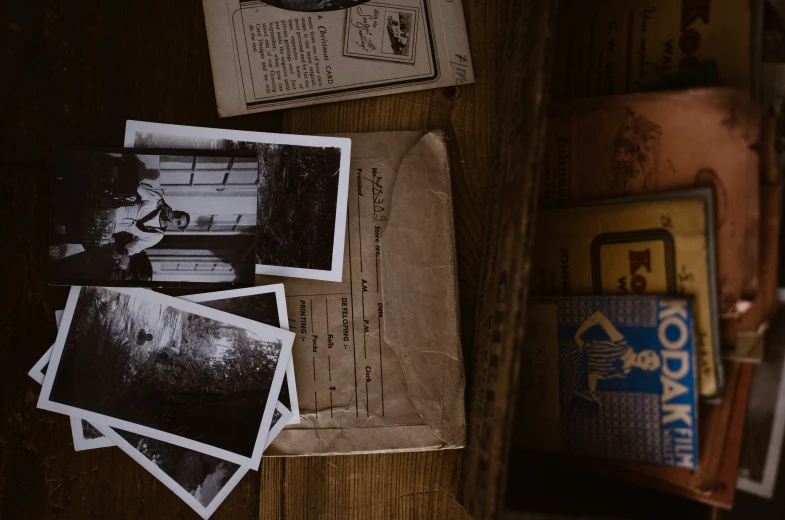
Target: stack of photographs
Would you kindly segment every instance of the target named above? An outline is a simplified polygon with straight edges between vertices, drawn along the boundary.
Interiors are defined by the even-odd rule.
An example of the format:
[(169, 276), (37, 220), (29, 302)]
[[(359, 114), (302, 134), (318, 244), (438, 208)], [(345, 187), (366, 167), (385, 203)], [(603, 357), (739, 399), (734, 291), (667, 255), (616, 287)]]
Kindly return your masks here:
[(289, 331), (283, 286), (275, 285), (189, 296), (178, 299), (141, 289), (72, 288), (62, 319), (57, 340), (29, 373), (43, 387), (38, 407), (70, 415), (75, 450), (83, 450), (116, 445), (144, 467), (206, 519), (220, 504), (249, 469), (258, 469), (262, 452), (285, 426), (299, 419), (291, 359), (292, 335)]
[[(69, 416), (75, 451), (116, 446), (134, 459), (205, 519), (215, 511), (249, 469), (258, 470), (263, 452), (287, 424), (299, 423), (300, 415), (291, 351), (293, 346), (283, 284), (253, 287), (256, 273), (341, 282), (346, 229), (350, 143), (348, 139), (236, 132), (236, 139), (210, 138), (210, 129), (191, 129), (192, 135), (167, 138), (163, 125), (129, 122), (133, 138), (128, 148), (60, 148), (54, 153), (49, 242), (49, 284), (72, 286), (65, 309), (57, 312), (58, 339), (28, 373), (42, 387), (37, 407)], [(192, 294), (173, 298), (151, 289), (181, 288)]]
[[(251, 286), (256, 274), (334, 281), (341, 281), (342, 275), (349, 177), (350, 141), (344, 138), (266, 135), (264, 142), (259, 142), (259, 133), (237, 132), (238, 141), (205, 137), (167, 138), (139, 131), (134, 148), (59, 148), (54, 153), (49, 238), (49, 283), (57, 285), (206, 289), (211, 286)], [(209, 135), (209, 129), (190, 129), (199, 136)], [(242, 141), (249, 134), (255, 137)]]

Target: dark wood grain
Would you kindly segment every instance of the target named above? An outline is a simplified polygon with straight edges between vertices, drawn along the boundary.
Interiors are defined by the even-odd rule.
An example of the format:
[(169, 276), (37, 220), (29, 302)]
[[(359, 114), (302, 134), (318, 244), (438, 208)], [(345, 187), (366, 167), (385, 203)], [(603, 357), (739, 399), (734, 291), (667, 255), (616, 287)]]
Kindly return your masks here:
[[(450, 136), (463, 339), (472, 400), (471, 449), (462, 451), (321, 458), (265, 459), (259, 472), (249, 473), (213, 518), (460, 518), (466, 515), (460, 504), (463, 499), (474, 515), (491, 517), (497, 512), (503, 487), (503, 457), (514, 371), (501, 383), (487, 380), (489, 366), (502, 361), (511, 370), (520, 336), (518, 319), (526, 286), (526, 261), (532, 204), (530, 196), (538, 156), (547, 73), (552, 2), (464, 0), (477, 81), (476, 85), (369, 99), (221, 120), (217, 116), (200, 2), (139, 0), (131, 2), (49, 0), (45, 2), (19, 2), (6, 6), (3, 18), (3, 73), (0, 83), (3, 132), (1, 160), (5, 200), (0, 218), (5, 244), (0, 305), (0, 385), (4, 419), (0, 428), (0, 518), (197, 518), (188, 507), (124, 454), (113, 448), (77, 453), (72, 450), (67, 418), (35, 409), (38, 387), (24, 374), (55, 338), (54, 311), (64, 305), (67, 289), (47, 286), (45, 276), (49, 150), (54, 144), (115, 146), (122, 142), (125, 119), (255, 130), (320, 133), (443, 128)], [(501, 287), (498, 260), (506, 273), (504, 344), (489, 343), (485, 332), (499, 310), (496, 287)], [(499, 400), (487, 416), (477, 416), (490, 391), (498, 391)], [(482, 279), (483, 303), (478, 314), (478, 289)], [(479, 316), (482, 333), (475, 334), (475, 316)], [(487, 438), (488, 425), (498, 424)]]
[[(280, 114), (253, 115), (233, 120), (218, 120), (216, 109), (201, 4), (194, 1), (74, 2), (55, 0), (46, 2), (9, 2), (3, 8), (0, 101), (3, 128), (0, 157), (4, 201), (0, 215), (3, 243), (3, 266), (0, 284), (0, 383), (3, 421), (0, 425), (0, 519), (77, 518), (199, 518), (191, 509), (122, 452), (113, 448), (74, 453), (67, 419), (35, 408), (39, 388), (25, 373), (55, 339), (54, 311), (63, 307), (68, 289), (48, 286), (45, 280), (50, 149), (55, 145), (121, 146), (126, 119), (274, 131), (280, 130)], [(254, 518), (258, 515), (259, 473), (252, 472), (240, 484), (214, 518)]]
[[(521, 340), (522, 309), (527, 291), (527, 265), (535, 176), (544, 124), (554, 2), (503, 1), (495, 2), (464, 2), (477, 81), (476, 85), (304, 108), (284, 113), (284, 130), (299, 133), (320, 133), (443, 128), (451, 138), (453, 190), (464, 352), (469, 383), (470, 413), (470, 447), (462, 452), (353, 457), (342, 460), (344, 471), (323, 472), (323, 460), (299, 460), (307, 479), (299, 472), (291, 472), (292, 461), (280, 462), (286, 507), (294, 507), (302, 495), (285, 491), (305, 486), (313, 489), (307, 501), (317, 507), (317, 517), (388, 518), (454, 518), (468, 514), (458, 504), (465, 504), (476, 518), (494, 518), (502, 509), (507, 437), (516, 385), (517, 350)], [(492, 321), (502, 311), (508, 332), (502, 345), (486, 333)], [(377, 486), (376, 482), (390, 482), (384, 470), (388, 460), (399, 462), (394, 484)], [(336, 486), (344, 486), (343, 503), (326, 499)], [(413, 509), (407, 507), (413, 496), (432, 496)], [(510, 370), (489, 381), (488, 374), (496, 366)], [(262, 510), (261, 518), (274, 518), (279, 509)], [(505, 287), (504, 302), (498, 301), (497, 287)], [(464, 478), (445, 480), (443, 475), (460, 473)], [(440, 470), (424, 474), (423, 467), (439, 466)], [(481, 279), (484, 299), (478, 302), (478, 289)], [(310, 516), (295, 508), (294, 518)], [(270, 495), (263, 482), (262, 502)], [(475, 335), (475, 316), (483, 325)], [(497, 400), (485, 408), (494, 392)]]
[(487, 221), (484, 235), (485, 243), (479, 289), (470, 379), (472, 383), (469, 404), (469, 441), (462, 485), (464, 505), (474, 518), (494, 518), (503, 509), (511, 431), (518, 387), (519, 356), (523, 343), (536, 203), (537, 183), (544, 137), (556, 10), (556, 2), (523, 2), (508, 5), (505, 22), (500, 28), (503, 66), (497, 79), (497, 111), (499, 119), (494, 138), (495, 152), (491, 166)]

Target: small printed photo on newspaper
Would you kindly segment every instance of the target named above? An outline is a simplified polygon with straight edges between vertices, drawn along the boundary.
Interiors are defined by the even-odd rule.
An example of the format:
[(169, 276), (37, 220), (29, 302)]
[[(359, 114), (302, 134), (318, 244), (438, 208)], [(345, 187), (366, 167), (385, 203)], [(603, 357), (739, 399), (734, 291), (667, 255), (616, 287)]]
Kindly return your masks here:
[(737, 484), (739, 490), (766, 498), (773, 498), (781, 468), (780, 464), (783, 442), (785, 438), (785, 303), (780, 295), (779, 308), (771, 321), (771, 327), (766, 334), (764, 360), (753, 368), (753, 378), (746, 418)]
[(93, 426), (106, 425), (217, 457), (247, 467), (258, 468), (291, 353), (293, 333), (179, 299), (140, 289), (76, 288), (71, 290), (37, 407), (89, 421)]

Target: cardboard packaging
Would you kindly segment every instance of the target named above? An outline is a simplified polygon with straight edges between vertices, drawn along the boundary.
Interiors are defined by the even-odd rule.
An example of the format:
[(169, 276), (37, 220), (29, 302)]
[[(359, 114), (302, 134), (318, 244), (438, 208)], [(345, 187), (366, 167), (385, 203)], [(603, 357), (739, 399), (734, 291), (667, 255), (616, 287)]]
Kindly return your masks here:
[(336, 101), (473, 83), (474, 75), (461, 2), (447, 2), (432, 0), (396, 0), (392, 2), (370, 1), (348, 9), (323, 12), (303, 12), (245, 0), (203, 0), (208, 40), (219, 115), (223, 117)]
[(727, 395), (721, 404), (706, 407), (699, 420), (701, 452), (699, 470), (682, 469), (653, 464), (630, 462), (615, 462), (593, 459), (576, 459), (563, 461), (565, 468), (578, 469), (583, 472), (598, 474), (688, 498), (714, 506), (728, 509), (732, 507), (735, 494), (737, 474), (741, 450), (744, 425), (752, 380), (753, 365), (745, 363), (729, 363), (726, 368), (727, 380)]
[[(711, 191), (707, 188), (606, 200), (569, 207), (540, 211), (535, 243), (536, 247), (532, 260), (533, 295), (631, 295), (650, 294), (685, 295), (694, 297), (694, 331), (699, 393), (702, 398), (719, 399), (722, 395), (723, 383), (717, 315), (714, 209)], [(536, 348), (527, 344), (526, 355)]]
[[(533, 298), (529, 303), (526, 347), (521, 362), (521, 427), (515, 431), (514, 441), (525, 448), (628, 461), (640, 461), (692, 469), (698, 466), (698, 388), (694, 320), (697, 315), (694, 298), (671, 295), (592, 295)], [(680, 410), (680, 417), (668, 410)]]
[[(759, 73), (762, 42), (763, 1), (737, 2), (703, 0), (680, 1), (611, 0), (600, 2), (564, 2), (559, 15), (559, 36), (556, 40), (555, 61), (552, 89), (555, 99), (566, 99), (630, 93), (655, 89), (669, 89), (709, 85), (722, 85), (756, 93), (758, 88), (756, 79)], [(680, 76), (677, 81), (672, 78), (676, 73)]]
[(257, 277), (257, 284), (284, 283), (291, 329), (297, 334), (293, 354), (301, 415), (301, 424), (287, 427), (267, 450), (267, 455), (315, 455), (450, 449), (465, 445), (464, 370), (460, 342), (452, 200), (447, 148), (444, 137), (440, 132), (401, 132), (345, 135), (353, 140), (347, 240), (342, 283)]
[[(571, 101), (553, 108), (548, 126), (540, 195), (542, 206), (551, 207), (564, 203), (711, 185), (715, 195), (720, 317), (727, 318), (737, 317), (757, 295), (759, 271), (760, 185), (760, 110), (745, 93), (726, 89), (698, 89), (664, 94), (638, 94)], [(722, 345), (733, 345), (735, 338), (723, 337)]]

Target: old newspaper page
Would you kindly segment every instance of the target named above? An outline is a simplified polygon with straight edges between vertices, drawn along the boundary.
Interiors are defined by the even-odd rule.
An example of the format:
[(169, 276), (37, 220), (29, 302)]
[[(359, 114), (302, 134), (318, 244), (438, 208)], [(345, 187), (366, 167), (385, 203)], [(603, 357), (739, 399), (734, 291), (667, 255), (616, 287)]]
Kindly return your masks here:
[(370, 1), (349, 9), (324, 12), (303, 12), (279, 8), (260, 1), (236, 0), (203, 0), (218, 110), (221, 117), (327, 102), (472, 83), (474, 78), (461, 2), (437, 0), (408, 0)]

